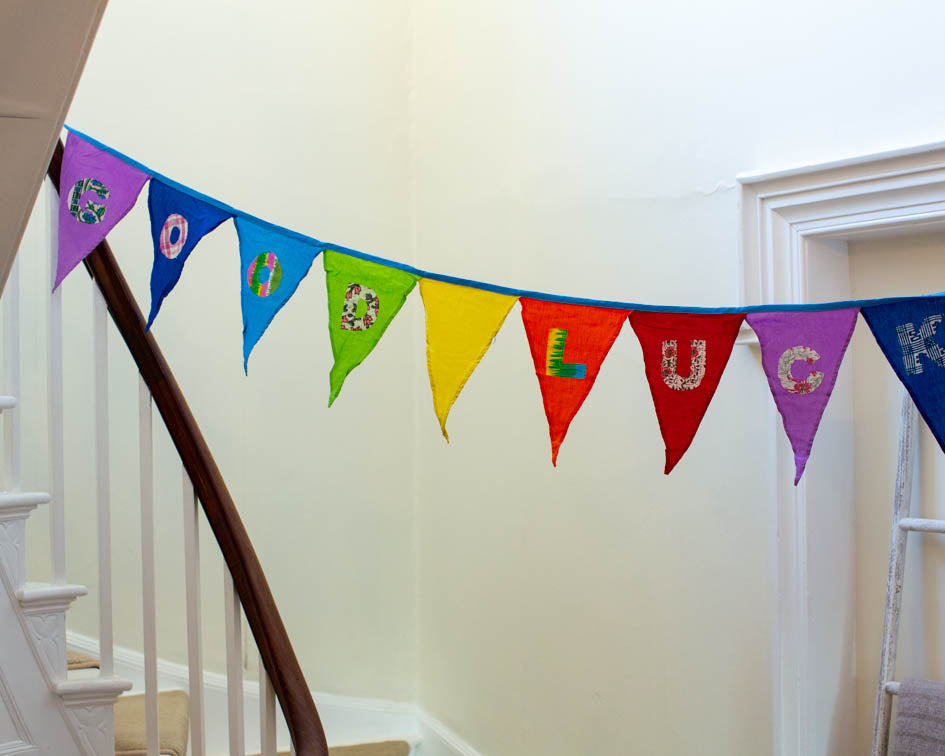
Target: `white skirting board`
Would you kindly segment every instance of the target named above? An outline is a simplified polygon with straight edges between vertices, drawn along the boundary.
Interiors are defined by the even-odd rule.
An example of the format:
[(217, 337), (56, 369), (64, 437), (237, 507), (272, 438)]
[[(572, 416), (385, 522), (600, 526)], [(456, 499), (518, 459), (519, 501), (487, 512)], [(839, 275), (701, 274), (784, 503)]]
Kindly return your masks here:
[[(416, 704), (336, 695), (312, 691), (330, 746), (404, 739), (412, 745), (411, 753), (420, 756), (482, 756), (472, 746)], [(228, 752), (226, 677), (222, 674), (204, 671), (205, 714), (208, 754), (224, 754)], [(134, 682), (132, 693), (141, 693), (144, 689), (144, 658), (143, 653), (115, 646), (115, 676)], [(259, 703), (259, 686), (257, 682), (245, 680), (243, 685), (245, 720), (245, 740), (248, 752), (258, 751), (259, 735), (258, 719)], [(188, 669), (185, 665), (158, 659), (158, 684), (160, 689), (189, 689)], [(67, 648), (94, 656), (98, 656), (98, 640), (68, 630)], [(278, 748), (287, 750), (290, 741), (281, 715), (278, 719)]]

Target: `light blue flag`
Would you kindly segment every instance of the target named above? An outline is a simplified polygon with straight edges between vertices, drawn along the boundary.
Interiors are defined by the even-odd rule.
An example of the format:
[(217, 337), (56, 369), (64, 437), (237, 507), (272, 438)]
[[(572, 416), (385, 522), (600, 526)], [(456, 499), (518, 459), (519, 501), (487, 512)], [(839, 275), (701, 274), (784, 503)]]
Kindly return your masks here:
[(241, 298), (243, 321), (243, 343), (244, 371), (247, 370), (249, 355), (277, 313), (295, 292), (300, 282), (307, 274), (315, 258), (323, 248), (321, 244), (287, 232), (281, 232), (243, 217), (236, 217), (235, 224), (239, 240), (241, 267)]

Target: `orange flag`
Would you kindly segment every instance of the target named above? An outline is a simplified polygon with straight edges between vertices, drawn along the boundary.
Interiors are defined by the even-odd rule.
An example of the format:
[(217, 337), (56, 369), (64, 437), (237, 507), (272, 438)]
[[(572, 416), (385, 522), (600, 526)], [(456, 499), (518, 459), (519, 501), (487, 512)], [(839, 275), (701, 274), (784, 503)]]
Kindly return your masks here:
[(629, 311), (623, 310), (552, 302), (522, 298), (521, 303), (523, 321), (538, 379), (550, 432), (552, 461), (555, 466), (559, 448), (565, 437), (569, 426), (594, 384), (602, 363), (620, 331)]

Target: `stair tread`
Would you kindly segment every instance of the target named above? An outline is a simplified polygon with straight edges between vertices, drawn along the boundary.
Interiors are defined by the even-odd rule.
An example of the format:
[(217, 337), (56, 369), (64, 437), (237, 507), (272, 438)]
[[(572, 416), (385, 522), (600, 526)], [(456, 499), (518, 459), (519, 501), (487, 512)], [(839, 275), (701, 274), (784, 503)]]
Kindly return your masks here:
[(67, 669), (70, 671), (90, 669), (100, 669), (100, 661), (93, 657), (77, 651), (71, 650), (67, 650)]
[[(115, 756), (147, 756), (145, 700), (144, 694), (120, 695), (114, 708), (115, 726)], [(189, 699), (186, 692), (177, 690), (159, 692), (159, 714), (160, 754), (172, 756), (186, 756), (189, 726)]]
[[(329, 748), (330, 756), (408, 756), (411, 746), (405, 741), (386, 741), (384, 742), (345, 746), (338, 746)], [(278, 756), (289, 756), (289, 751), (280, 751)]]

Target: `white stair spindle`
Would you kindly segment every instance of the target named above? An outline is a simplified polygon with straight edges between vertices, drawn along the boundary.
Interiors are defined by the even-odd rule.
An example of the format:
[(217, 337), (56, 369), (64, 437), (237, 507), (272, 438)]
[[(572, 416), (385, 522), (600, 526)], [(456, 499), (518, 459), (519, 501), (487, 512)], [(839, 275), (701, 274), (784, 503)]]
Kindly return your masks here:
[[(49, 304), (47, 351), (47, 373), (50, 457), (49, 462), (50, 484), (50, 535), (54, 583), (61, 585), (66, 583), (63, 418), (63, 355), (62, 300), (61, 287), (51, 293)], [(47, 234), (50, 288), (55, 280), (58, 256), (58, 196), (50, 181), (46, 183), (47, 204)]]
[[(21, 403), (20, 388), (20, 297), (19, 258), (14, 258), (3, 296), (4, 376), (4, 386), (3, 393), (15, 397), (19, 405)], [(6, 410), (3, 424), (4, 444), (4, 485), (8, 492), (19, 492), (21, 486), (20, 469), (20, 407), (16, 406)]]
[(200, 595), (199, 517), (197, 502), (191, 480), (184, 469), (183, 481), (184, 548), (185, 556), (185, 583), (187, 610), (190, 724), (191, 739), (190, 756), (205, 756), (206, 744), (203, 687), (203, 668)]
[(144, 654), (145, 662), (145, 704), (147, 756), (159, 756), (160, 745), (157, 664), (156, 601), (153, 472), (153, 450), (151, 394), (144, 380), (139, 375), (139, 464), (141, 508), (141, 540)]
[(276, 705), (275, 692), (271, 685), (261, 657), (259, 663), (260, 711), (260, 736), (261, 756), (277, 756), (276, 717)]
[(230, 756), (245, 756), (243, 705), (242, 646), (241, 633), (241, 607), (229, 569), (224, 566), (224, 584), (227, 674), (229, 748)]
[(99, 570), (99, 604), (100, 664), (102, 677), (111, 677), (114, 673), (113, 614), (112, 606), (110, 485), (109, 442), (108, 356), (107, 335), (107, 308), (104, 298), (97, 286), (93, 286), (95, 387), (96, 463), (97, 493)]

